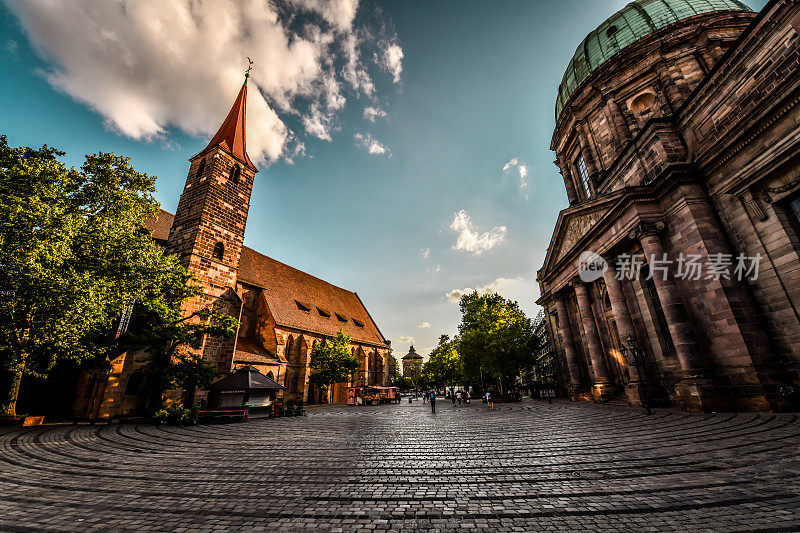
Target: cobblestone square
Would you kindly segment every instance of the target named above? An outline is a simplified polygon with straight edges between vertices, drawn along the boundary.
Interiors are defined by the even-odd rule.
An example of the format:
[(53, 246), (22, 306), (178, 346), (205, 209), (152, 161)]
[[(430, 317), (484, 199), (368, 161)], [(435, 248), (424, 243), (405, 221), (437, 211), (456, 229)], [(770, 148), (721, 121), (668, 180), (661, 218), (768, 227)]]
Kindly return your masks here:
[(307, 417), (188, 427), (118, 425), (106, 426), (60, 426), (3, 430), (0, 439), (0, 531), (299, 531), (400, 530), (549, 531), (800, 531), (800, 424), (793, 414), (695, 414), (663, 409), (648, 417), (636, 408), (603, 405), (529, 402), (500, 405), (493, 413), (477, 402), (462, 408), (440, 401), (435, 415), (422, 402), (376, 407), (332, 407), (310, 410)]

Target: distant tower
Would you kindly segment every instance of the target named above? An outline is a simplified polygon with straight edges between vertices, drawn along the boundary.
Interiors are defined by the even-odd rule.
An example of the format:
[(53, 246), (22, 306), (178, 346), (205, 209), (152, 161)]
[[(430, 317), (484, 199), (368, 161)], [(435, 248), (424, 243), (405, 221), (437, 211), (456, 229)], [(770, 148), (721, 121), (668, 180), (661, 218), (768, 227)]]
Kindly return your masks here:
[(419, 378), (422, 369), (423, 357), (417, 353), (412, 345), (408, 353), (402, 358), (403, 370), (403, 376), (415, 380)]
[[(227, 117), (206, 148), (190, 159), (190, 168), (169, 235), (167, 251), (178, 255), (181, 261), (197, 279), (202, 288), (202, 295), (184, 305), (187, 313), (206, 307), (238, 317), (240, 301), (236, 291), (237, 273), (256, 168), (247, 155), (245, 134), (247, 83), (248, 74)], [(205, 359), (217, 363), (219, 372), (230, 372), (234, 340), (207, 339), (202, 350)]]

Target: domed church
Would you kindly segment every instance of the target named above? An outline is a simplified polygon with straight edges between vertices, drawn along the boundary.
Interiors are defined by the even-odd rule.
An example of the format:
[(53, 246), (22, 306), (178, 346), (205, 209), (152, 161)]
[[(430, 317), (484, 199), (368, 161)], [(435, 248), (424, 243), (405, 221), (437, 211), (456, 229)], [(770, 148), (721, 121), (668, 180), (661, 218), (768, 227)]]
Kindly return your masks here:
[(577, 48), (558, 89), (552, 145), (570, 206), (559, 213), (538, 281), (549, 328), (558, 353), (562, 377), (574, 401), (625, 401), (633, 405), (669, 405), (692, 411), (743, 410), (761, 411), (798, 409), (800, 376), (800, 72), (800, 1), (771, 0), (759, 14), (736, 0), (641, 0), (630, 3), (591, 32)]

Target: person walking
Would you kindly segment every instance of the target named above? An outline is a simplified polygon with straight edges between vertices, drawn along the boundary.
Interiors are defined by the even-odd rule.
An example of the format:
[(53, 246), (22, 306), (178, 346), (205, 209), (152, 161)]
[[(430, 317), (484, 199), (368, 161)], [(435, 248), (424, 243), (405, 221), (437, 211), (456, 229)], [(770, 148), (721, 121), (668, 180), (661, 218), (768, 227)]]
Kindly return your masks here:
[(470, 394), (469, 390), (466, 390), (465, 393), (465, 402), (467, 405), (470, 404)]
[(433, 414), (435, 414), (436, 410), (436, 396), (435, 392), (436, 391), (432, 392), (430, 398), (430, 402), (432, 413)]
[(460, 389), (456, 394), (456, 396), (459, 407), (462, 406), (462, 393)]
[(490, 410), (494, 410), (494, 403), (493, 398), (491, 392), (486, 392), (487, 403)]

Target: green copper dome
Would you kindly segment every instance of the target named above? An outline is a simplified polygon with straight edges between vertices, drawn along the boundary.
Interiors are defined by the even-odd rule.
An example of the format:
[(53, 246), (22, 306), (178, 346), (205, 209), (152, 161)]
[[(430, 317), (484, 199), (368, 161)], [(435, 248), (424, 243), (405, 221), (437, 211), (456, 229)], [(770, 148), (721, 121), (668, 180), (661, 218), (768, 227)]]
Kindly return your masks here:
[(641, 0), (632, 2), (609, 18), (587, 36), (577, 49), (566, 70), (559, 88), (556, 106), (556, 121), (566, 102), (582, 82), (593, 72), (618, 52), (640, 39), (678, 21), (697, 15), (717, 11), (753, 11), (738, 0)]

